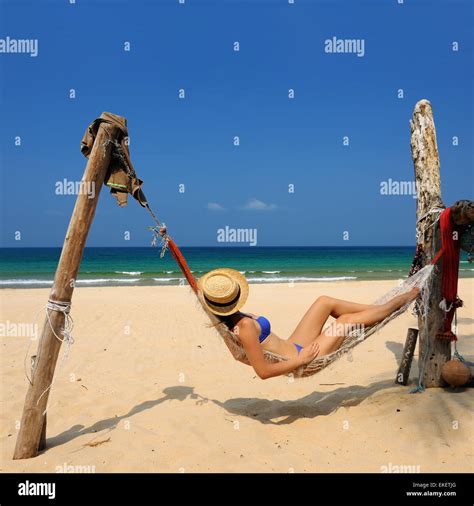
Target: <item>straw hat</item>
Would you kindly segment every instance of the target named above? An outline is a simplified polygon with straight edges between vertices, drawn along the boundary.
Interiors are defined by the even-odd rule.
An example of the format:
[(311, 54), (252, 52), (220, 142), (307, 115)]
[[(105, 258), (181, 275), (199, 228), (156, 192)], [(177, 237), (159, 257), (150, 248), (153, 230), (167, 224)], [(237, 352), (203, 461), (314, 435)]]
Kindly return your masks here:
[(203, 296), (203, 302), (211, 312), (218, 315), (225, 316), (235, 313), (243, 306), (248, 296), (248, 283), (244, 275), (236, 270), (228, 268), (220, 268), (211, 271), (202, 276), (198, 281), (198, 285), (202, 292)]

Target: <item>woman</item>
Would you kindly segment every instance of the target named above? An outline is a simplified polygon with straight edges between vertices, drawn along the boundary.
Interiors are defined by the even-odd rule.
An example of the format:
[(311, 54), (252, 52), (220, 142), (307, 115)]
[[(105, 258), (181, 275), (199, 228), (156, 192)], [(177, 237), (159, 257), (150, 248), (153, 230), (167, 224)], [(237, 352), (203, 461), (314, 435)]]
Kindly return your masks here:
[[(416, 298), (420, 292), (416, 288), (381, 305), (371, 305), (355, 303), (326, 296), (319, 296), (310, 307), (288, 339), (282, 339), (272, 332), (270, 322), (263, 316), (258, 316), (240, 311), (248, 296), (249, 287), (245, 276), (233, 269), (222, 268), (211, 271), (200, 278), (198, 284), (202, 303), (224, 324), (238, 336), (244, 348), (250, 364), (261, 379), (265, 379), (287, 374), (301, 366), (310, 362), (317, 356), (330, 354), (339, 348), (348, 332), (358, 327), (370, 326), (383, 320), (394, 311)], [(263, 350), (283, 356), (288, 360), (270, 364), (265, 360)], [(336, 319), (329, 326), (323, 327), (330, 316)]]

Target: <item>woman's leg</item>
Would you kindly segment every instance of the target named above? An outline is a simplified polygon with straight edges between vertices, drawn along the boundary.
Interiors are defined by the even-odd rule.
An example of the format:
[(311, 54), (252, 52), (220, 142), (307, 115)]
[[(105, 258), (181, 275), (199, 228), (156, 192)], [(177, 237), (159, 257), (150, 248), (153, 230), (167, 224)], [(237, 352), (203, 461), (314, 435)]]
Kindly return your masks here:
[(360, 312), (365, 310), (370, 309), (377, 306), (370, 304), (362, 304), (330, 297), (331, 302), (333, 307), (332, 306), (331, 317), (337, 318), (343, 314), (354, 313)]
[(374, 307), (373, 305), (361, 304), (325, 296), (321, 296), (313, 303), (301, 320), (294, 331), (291, 335), (288, 340), (304, 346), (308, 345), (316, 339), (321, 333), (324, 325), (330, 316), (337, 318), (343, 314), (354, 313), (370, 309)]
[(408, 292), (396, 297), (384, 304), (380, 305), (375, 305), (368, 309), (354, 313), (344, 314), (340, 316), (326, 329), (315, 339), (320, 345), (320, 355), (327, 355), (337, 350), (341, 345), (348, 333), (355, 328), (373, 325), (383, 320), (392, 313), (407, 303), (412, 301), (419, 295), (419, 290), (416, 288)]

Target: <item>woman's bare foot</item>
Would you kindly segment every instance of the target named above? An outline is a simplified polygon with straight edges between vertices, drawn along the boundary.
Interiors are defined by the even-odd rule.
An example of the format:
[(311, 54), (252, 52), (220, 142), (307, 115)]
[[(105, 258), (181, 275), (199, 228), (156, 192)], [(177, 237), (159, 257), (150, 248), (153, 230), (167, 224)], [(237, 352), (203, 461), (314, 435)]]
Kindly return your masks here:
[(405, 300), (404, 304), (411, 302), (416, 299), (419, 295), (420, 293), (420, 289), (415, 287), (415, 288), (404, 294), (403, 295)]
[(417, 298), (420, 292), (421, 291), (417, 288), (413, 288), (413, 289), (407, 292), (402, 294), (395, 297), (390, 301), (389, 300), (389, 304), (393, 304), (392, 308), (393, 307), (396, 307), (394, 308), (398, 309), (407, 304), (411, 302)]

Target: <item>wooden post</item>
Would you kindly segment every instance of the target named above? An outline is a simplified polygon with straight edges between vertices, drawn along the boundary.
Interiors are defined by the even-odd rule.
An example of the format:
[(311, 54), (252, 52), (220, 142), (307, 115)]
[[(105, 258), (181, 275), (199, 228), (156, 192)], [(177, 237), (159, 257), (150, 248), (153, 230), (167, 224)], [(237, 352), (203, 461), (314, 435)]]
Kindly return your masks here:
[[(95, 212), (101, 188), (110, 162), (112, 145), (109, 141), (115, 139), (119, 129), (103, 122), (99, 127), (93, 148), (88, 161), (82, 181), (93, 188), (93, 195), (82, 191), (78, 196), (65, 238), (52, 289), (50, 293), (50, 300), (70, 303), (86, 240)], [(64, 313), (50, 310), (49, 315), (49, 323), (46, 319), (38, 346), (36, 362), (31, 384), (27, 392), (18, 436), (13, 459), (30, 458), (36, 456), (40, 445), (42, 431), (44, 426), (44, 416), (58, 356), (62, 342), (54, 334), (61, 337), (64, 326)]]
[[(435, 208), (445, 208), (441, 198), (440, 181), (440, 166), (433, 115), (430, 102), (426, 100), (421, 100), (415, 106), (411, 122), (411, 149), (414, 165), (417, 196), (417, 244), (421, 246), (424, 259), (423, 265), (430, 263), (436, 253), (440, 248), (439, 225), (433, 225), (437, 217), (436, 213), (429, 213)], [(432, 278), (430, 301), (426, 325), (422, 317), (418, 316), (418, 322), (420, 342), (419, 347), (419, 362), (421, 367), (424, 362), (427, 350), (429, 349), (429, 355), (426, 359), (422, 380), (425, 387), (438, 387), (444, 385), (441, 375), (441, 369), (444, 363), (450, 359), (450, 343), (436, 338), (436, 334), (442, 331), (445, 313), (438, 305), (442, 299), (441, 288), (441, 270), (436, 268)]]
[(412, 328), (408, 328), (407, 336), (403, 351), (400, 365), (397, 374), (395, 382), (401, 385), (407, 385), (408, 381), (413, 357), (416, 345), (418, 333), (418, 329)]
[[(45, 449), (46, 445), (46, 432), (47, 418), (47, 414), (45, 414), (44, 417), (42, 427), (41, 435), (38, 450), (42, 450)], [(31, 358), (31, 378), (33, 377), (37, 356), (38, 355), (32, 355)]]

